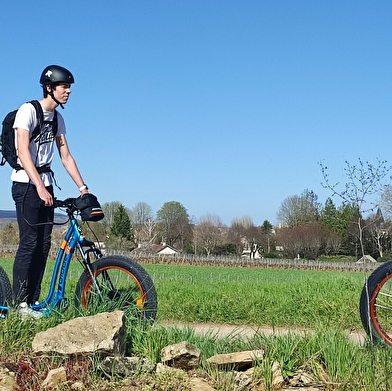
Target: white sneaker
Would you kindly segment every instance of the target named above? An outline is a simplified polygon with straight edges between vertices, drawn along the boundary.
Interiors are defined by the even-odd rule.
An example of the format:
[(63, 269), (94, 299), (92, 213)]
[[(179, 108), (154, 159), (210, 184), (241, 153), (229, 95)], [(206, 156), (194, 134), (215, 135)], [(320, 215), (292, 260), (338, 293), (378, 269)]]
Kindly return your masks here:
[(21, 316), (22, 319), (31, 318), (41, 318), (43, 315), (43, 313), (36, 311), (29, 307), (27, 303), (25, 302), (24, 302), (19, 305), (18, 312)]

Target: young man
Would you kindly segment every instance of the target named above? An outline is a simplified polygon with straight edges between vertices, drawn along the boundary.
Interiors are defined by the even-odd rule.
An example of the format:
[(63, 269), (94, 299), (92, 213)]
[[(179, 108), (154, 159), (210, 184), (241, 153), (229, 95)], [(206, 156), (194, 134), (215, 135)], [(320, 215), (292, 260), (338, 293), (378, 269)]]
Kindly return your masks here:
[(51, 243), (52, 224), (54, 216), (53, 173), (50, 168), (54, 153), (54, 144), (56, 144), (62, 164), (82, 194), (88, 193), (88, 189), (83, 180), (76, 163), (71, 154), (66, 139), (66, 130), (62, 115), (57, 111), (57, 132), (55, 138), (52, 127), (56, 108), (67, 103), (74, 78), (70, 71), (60, 66), (52, 65), (45, 68), (41, 75), (40, 80), (43, 90), (43, 98), (40, 102), (44, 115), (44, 122), (40, 134), (30, 141), (31, 136), (38, 122), (34, 106), (30, 103), (23, 104), (18, 111), (14, 124), (18, 162), (24, 168), (20, 170), (14, 169), (11, 176), (12, 183), (12, 195), (15, 202), (20, 238), (20, 242), (13, 268), (13, 291), (15, 303), (20, 305), (20, 312), (33, 316), (40, 316), (38, 312), (31, 310), (29, 306), (39, 300), (42, 280)]

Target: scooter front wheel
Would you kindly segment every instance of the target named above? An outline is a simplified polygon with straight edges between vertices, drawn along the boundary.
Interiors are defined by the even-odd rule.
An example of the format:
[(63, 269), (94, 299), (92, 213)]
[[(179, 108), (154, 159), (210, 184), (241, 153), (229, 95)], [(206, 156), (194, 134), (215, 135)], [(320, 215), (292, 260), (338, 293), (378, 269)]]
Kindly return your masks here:
[(360, 304), (360, 314), (362, 323), (365, 330), (370, 337), (381, 343), (392, 347), (392, 261), (388, 261), (376, 269), (369, 277), (366, 281), (361, 293)]
[(0, 306), (5, 307), (11, 305), (12, 299), (12, 290), (9, 278), (4, 270), (0, 265)]
[(75, 296), (75, 304), (83, 309), (84, 313), (91, 314), (119, 309), (124, 311), (126, 316), (145, 320), (154, 321), (156, 316), (157, 308), (157, 300), (156, 291), (153, 282), (148, 274), (143, 267), (133, 260), (122, 256), (108, 256), (99, 259), (91, 264), (93, 278), (86, 270), (81, 276), (76, 287)]

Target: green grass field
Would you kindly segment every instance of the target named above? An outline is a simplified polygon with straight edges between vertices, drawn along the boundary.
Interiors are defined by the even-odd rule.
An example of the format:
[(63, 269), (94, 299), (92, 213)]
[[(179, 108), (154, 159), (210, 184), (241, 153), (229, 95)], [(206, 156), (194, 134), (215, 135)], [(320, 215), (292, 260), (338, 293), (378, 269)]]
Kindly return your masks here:
[(147, 265), (146, 269), (153, 278), (158, 293), (160, 318), (177, 320), (224, 323), (309, 327), (330, 326), (340, 329), (361, 327), (358, 310), (359, 298), (364, 280), (364, 274), (349, 272), (338, 272), (236, 268), (178, 266)]
[[(359, 298), (365, 277), (363, 273), (296, 270), (281, 270), (249, 268), (158, 265), (148, 265), (144, 266), (152, 278), (156, 287), (158, 299), (158, 319), (167, 320), (239, 324), (304, 327), (313, 328), (330, 326), (341, 330), (361, 327), (358, 310)], [(73, 300), (74, 289), (82, 269), (78, 262), (72, 262), (67, 283), (67, 294), (69, 299)], [(42, 295), (47, 291), (54, 262), (49, 260), (43, 284)], [(12, 259), (0, 259), (0, 265), (11, 275)]]

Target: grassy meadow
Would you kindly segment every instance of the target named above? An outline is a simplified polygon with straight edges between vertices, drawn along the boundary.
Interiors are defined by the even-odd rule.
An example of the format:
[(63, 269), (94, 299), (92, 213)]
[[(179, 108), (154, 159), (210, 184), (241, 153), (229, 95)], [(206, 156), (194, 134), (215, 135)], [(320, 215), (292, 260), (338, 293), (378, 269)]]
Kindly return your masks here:
[[(158, 320), (170, 320), (192, 322), (206, 322), (236, 324), (306, 327), (313, 328), (330, 326), (340, 330), (361, 328), (358, 310), (359, 298), (365, 277), (363, 273), (350, 272), (268, 269), (225, 267), (154, 265), (149, 264), (143, 266), (154, 281), (158, 298)], [(76, 284), (82, 269), (78, 262), (72, 262), (67, 282), (67, 297), (72, 301)], [(42, 296), (47, 292), (53, 268), (54, 261), (49, 261), (43, 283)], [(0, 263), (10, 277), (12, 273), (12, 259), (1, 259)]]
[(159, 318), (164, 319), (204, 322), (261, 325), (306, 327), (331, 326), (340, 330), (361, 327), (358, 312), (359, 297), (365, 277), (360, 273), (295, 270), (284, 270), (245, 268), (237, 268), (147, 265), (146, 269), (153, 278), (158, 293), (159, 303)]
[[(283, 270), (249, 268), (160, 265), (149, 264), (144, 266), (152, 278), (156, 287), (158, 299), (158, 315), (155, 327), (138, 324), (128, 325), (128, 355), (138, 355), (159, 362), (161, 350), (164, 346), (186, 340), (198, 346), (203, 351), (200, 372), (202, 376), (208, 375), (217, 390), (226, 391), (233, 389), (233, 379), (223, 375), (207, 365), (205, 359), (215, 354), (261, 348), (265, 350), (265, 359), (256, 367), (254, 386), (264, 386), (256, 389), (271, 390), (271, 366), (274, 361), (278, 361), (282, 367), (285, 379), (289, 380), (295, 372), (302, 369), (311, 372), (323, 390), (363, 390), (376, 391), (392, 389), (392, 350), (368, 344), (361, 346), (347, 339), (346, 330), (362, 330), (358, 312), (359, 298), (365, 277), (364, 273), (319, 271)], [(34, 333), (76, 316), (71, 307), (63, 314), (59, 313), (38, 322), (32, 320), (28, 328), (21, 327), (19, 319), (10, 316), (0, 324), (1, 361), (28, 361), (38, 373), (54, 364), (40, 360), (38, 364), (25, 356)], [(213, 335), (199, 336), (190, 328), (162, 327), (160, 321), (205, 322), (221, 324), (296, 327), (314, 331), (303, 335), (290, 334), (283, 336), (268, 337), (258, 333), (250, 339), (243, 339), (239, 336), (229, 336), (219, 340)], [(186, 379), (171, 378), (160, 379), (143, 376), (139, 380), (144, 383), (139, 390), (188, 390)], [(73, 293), (81, 268), (75, 261), (71, 266), (67, 288), (68, 297), (73, 303)], [(91, 376), (82, 379), (90, 388), (100, 390), (102, 381), (98, 371), (88, 370)], [(48, 289), (53, 261), (49, 261), (42, 292)], [(12, 259), (0, 259), (0, 265), (11, 275)], [(84, 365), (91, 365), (91, 360), (80, 363), (81, 373), (72, 373), (75, 378), (86, 376)], [(106, 389), (117, 388), (119, 379), (111, 379), (110, 384), (105, 383)]]

